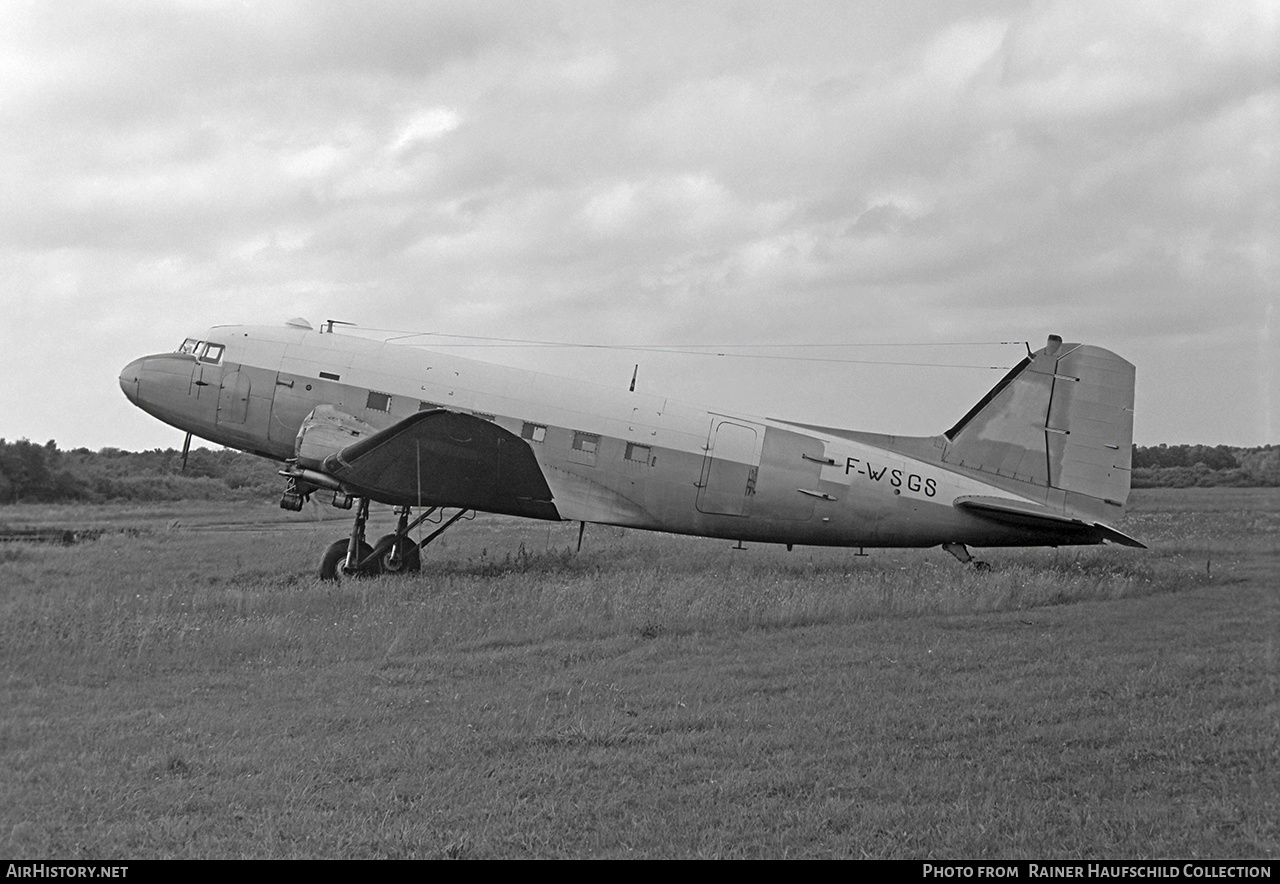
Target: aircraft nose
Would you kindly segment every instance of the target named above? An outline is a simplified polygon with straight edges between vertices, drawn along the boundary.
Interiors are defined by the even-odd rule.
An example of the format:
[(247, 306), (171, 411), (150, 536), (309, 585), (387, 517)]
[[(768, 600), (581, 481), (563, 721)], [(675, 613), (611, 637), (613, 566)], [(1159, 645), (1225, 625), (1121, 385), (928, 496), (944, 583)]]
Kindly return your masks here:
[(131, 403), (138, 405), (138, 392), (144, 358), (134, 360), (124, 367), (119, 376), (119, 380), (122, 390)]

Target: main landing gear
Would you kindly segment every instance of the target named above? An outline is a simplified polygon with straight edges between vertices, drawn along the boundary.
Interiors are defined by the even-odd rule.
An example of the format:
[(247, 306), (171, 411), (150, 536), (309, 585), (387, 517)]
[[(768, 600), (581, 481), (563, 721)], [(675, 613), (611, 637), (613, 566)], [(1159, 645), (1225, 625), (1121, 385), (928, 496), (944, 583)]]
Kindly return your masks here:
[(957, 543), (949, 542), (941, 544), (943, 549), (954, 556), (959, 561), (964, 564), (972, 564), (974, 570), (982, 572), (991, 570), (991, 566), (987, 562), (976, 560), (971, 554), (963, 543)]
[(326, 580), (336, 580), (346, 577), (373, 576), (379, 574), (413, 573), (421, 569), (421, 550), (467, 514), (469, 510), (461, 510), (421, 542), (415, 542), (407, 534), (437, 511), (438, 507), (430, 507), (415, 520), (409, 521), (410, 507), (397, 507), (395, 511), (399, 517), (395, 532), (382, 536), (373, 547), (366, 542), (365, 531), (368, 516), (369, 502), (367, 498), (361, 498), (356, 509), (356, 515), (350, 537), (336, 541), (328, 547), (321, 561), (319, 576)]

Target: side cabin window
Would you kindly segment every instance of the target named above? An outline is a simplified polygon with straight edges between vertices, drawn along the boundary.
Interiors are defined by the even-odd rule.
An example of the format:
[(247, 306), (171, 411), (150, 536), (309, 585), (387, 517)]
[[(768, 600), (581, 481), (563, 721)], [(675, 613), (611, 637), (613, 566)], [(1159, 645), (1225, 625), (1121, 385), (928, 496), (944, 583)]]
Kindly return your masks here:
[(651, 446), (637, 444), (628, 442), (626, 447), (625, 458), (630, 461), (647, 464), (650, 462)]
[(581, 431), (574, 431), (569, 457), (570, 462), (594, 466), (596, 462), (596, 457), (600, 439), (600, 435)]
[(376, 391), (369, 391), (366, 406), (367, 409), (383, 412), (389, 412), (392, 397), (388, 394)]
[(541, 442), (545, 441), (547, 426), (538, 424), (525, 421), (522, 426), (521, 437), (527, 440), (537, 442)]
[(426, 401), (419, 401), (418, 411), (435, 410), (445, 408), (445, 406), (437, 403)]
[(225, 349), (224, 345), (209, 342), (202, 345), (196, 352), (197, 358), (202, 362), (213, 364), (219, 363)]

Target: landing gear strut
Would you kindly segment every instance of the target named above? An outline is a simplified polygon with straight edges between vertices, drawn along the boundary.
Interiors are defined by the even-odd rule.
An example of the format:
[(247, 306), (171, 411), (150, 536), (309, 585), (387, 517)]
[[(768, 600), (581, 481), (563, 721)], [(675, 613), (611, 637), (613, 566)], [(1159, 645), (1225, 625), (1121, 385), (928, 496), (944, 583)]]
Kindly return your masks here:
[(407, 535), (436, 511), (439, 507), (430, 507), (410, 523), (410, 507), (397, 507), (396, 512), (399, 517), (395, 532), (382, 536), (372, 548), (365, 540), (365, 530), (368, 518), (369, 499), (361, 498), (356, 509), (356, 514), (350, 538), (333, 542), (327, 549), (322, 559), (319, 577), (326, 580), (337, 580), (343, 577), (373, 576), (379, 574), (413, 573), (421, 569), (421, 550), (471, 511), (461, 510), (425, 539), (416, 543)]
[(380, 571), (384, 573), (411, 573), (419, 571), (421, 567), (421, 559), (419, 547), (407, 535), (409, 529), (408, 520), (410, 511), (409, 507), (399, 507), (395, 510), (399, 517), (395, 533), (386, 535), (379, 539), (375, 547), (378, 551), (377, 564)]
[(964, 564), (971, 564), (976, 571), (989, 571), (991, 567), (987, 562), (974, 559), (974, 558), (963, 543), (948, 542), (941, 545), (943, 549), (954, 556), (959, 561)]
[(373, 550), (365, 540), (365, 529), (368, 517), (369, 500), (362, 497), (356, 510), (356, 515), (349, 539), (336, 541), (328, 547), (322, 559), (320, 571), (320, 579), (335, 580), (345, 576), (351, 577), (377, 575), (379, 566), (373, 555)]

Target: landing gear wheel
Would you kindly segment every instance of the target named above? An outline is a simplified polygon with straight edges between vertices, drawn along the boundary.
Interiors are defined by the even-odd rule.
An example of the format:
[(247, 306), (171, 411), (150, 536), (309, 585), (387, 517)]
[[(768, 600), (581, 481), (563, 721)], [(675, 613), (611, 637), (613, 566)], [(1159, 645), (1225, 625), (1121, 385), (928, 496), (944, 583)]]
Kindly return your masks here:
[[(355, 577), (366, 576), (377, 573), (378, 566), (376, 562), (370, 562), (353, 573), (348, 571), (345, 566), (345, 562), (350, 541), (345, 539), (334, 542), (328, 547), (322, 559), (319, 575), (322, 580), (339, 580), (345, 577)], [(366, 543), (359, 543), (358, 559), (363, 560), (372, 554), (372, 548)]]
[(419, 546), (407, 537), (402, 537), (392, 545), (395, 534), (388, 534), (379, 539), (374, 548), (387, 547), (378, 557), (377, 564), (381, 572), (386, 574), (413, 573), (421, 570), (421, 560)]

